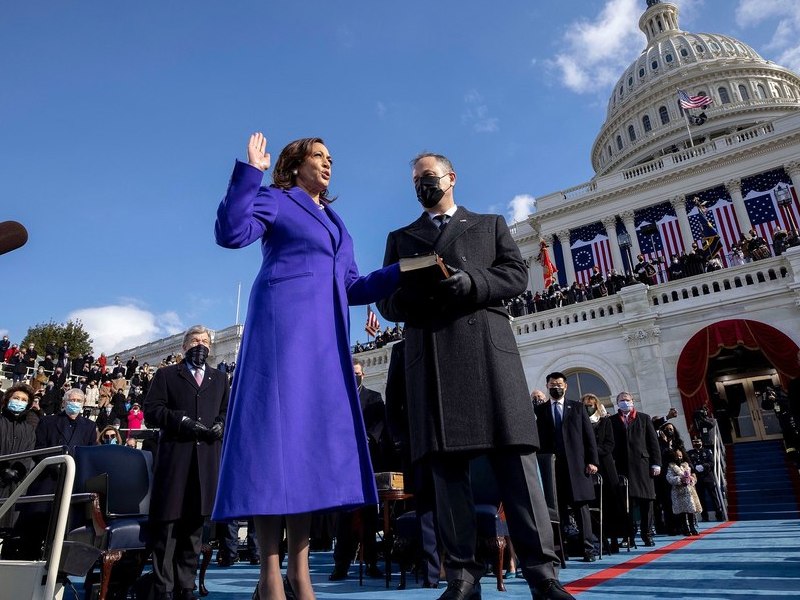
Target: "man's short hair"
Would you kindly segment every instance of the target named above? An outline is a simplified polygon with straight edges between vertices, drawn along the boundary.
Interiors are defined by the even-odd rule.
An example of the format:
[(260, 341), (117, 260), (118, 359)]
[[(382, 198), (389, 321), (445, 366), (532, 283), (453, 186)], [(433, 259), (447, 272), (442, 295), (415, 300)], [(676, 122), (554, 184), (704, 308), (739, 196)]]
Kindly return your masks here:
[(562, 379), (566, 382), (567, 377), (562, 373), (557, 371), (551, 373), (546, 376), (546, 382), (548, 382), (549, 383), (551, 379)]
[(189, 328), (185, 333), (183, 339), (182, 346), (185, 346), (191, 337), (195, 335), (204, 333), (208, 335), (210, 342), (212, 338), (211, 332), (208, 328), (202, 325), (196, 325)]
[(450, 172), (454, 172), (454, 168), (450, 160), (445, 156), (440, 154), (428, 152), (423, 152), (418, 154), (415, 158), (411, 160), (410, 164), (413, 168), (417, 163), (421, 159), (429, 157), (433, 157), (439, 165), (441, 167), (448, 173)]
[(616, 401), (619, 402), (621, 397), (624, 396), (628, 396), (632, 401), (633, 399), (633, 395), (629, 392), (625, 391), (621, 391), (616, 397)]
[(363, 370), (363, 363), (360, 359), (354, 358), (352, 360), (352, 366), (361, 366)]
[(71, 388), (64, 393), (63, 400), (65, 402), (69, 401), (78, 396), (81, 403), (85, 402), (85, 395), (83, 391), (78, 388)]

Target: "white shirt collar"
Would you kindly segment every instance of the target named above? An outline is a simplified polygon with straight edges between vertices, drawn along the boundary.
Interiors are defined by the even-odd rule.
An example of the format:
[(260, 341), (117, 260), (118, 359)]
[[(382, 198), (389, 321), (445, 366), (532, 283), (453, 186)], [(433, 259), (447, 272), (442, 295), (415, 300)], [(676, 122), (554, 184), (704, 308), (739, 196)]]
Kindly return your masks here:
[(440, 214), (448, 215), (447, 216), (452, 218), (452, 217), (458, 208), (458, 206), (454, 204), (450, 209), (443, 213), (438, 213), (427, 211), (426, 212), (431, 220)]

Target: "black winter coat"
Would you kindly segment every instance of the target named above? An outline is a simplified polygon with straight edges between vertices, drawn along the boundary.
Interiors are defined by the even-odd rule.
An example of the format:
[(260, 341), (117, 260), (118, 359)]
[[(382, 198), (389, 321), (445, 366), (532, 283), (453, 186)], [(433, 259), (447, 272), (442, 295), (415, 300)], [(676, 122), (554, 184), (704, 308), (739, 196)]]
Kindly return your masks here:
[(661, 465), (661, 455), (657, 436), (650, 416), (643, 413), (637, 412), (636, 417), (626, 427), (619, 413), (609, 417), (611, 421), (615, 440), (614, 456), (618, 474), (627, 476), (629, 484), (629, 496), (633, 498), (655, 499), (655, 484), (650, 472), (652, 466)]
[[(194, 377), (185, 362), (160, 368), (156, 372), (144, 403), (145, 421), (149, 427), (157, 427), (161, 429), (154, 471), (154, 478), (149, 517), (158, 521), (176, 520), (183, 517), (184, 494), (188, 486), (195, 489), (196, 485), (188, 485), (189, 477), (199, 476), (200, 502), (201, 515), (206, 516), (211, 514), (216, 493), (222, 444), (220, 440), (212, 441), (196, 439), (181, 423), (184, 416), (202, 423), (209, 428), (216, 422), (225, 423), (229, 394), (228, 380), (226, 375), (207, 365), (202, 385), (198, 387)], [(197, 473), (191, 468), (194, 458), (197, 464)]]
[(415, 288), (406, 281), (388, 298), (376, 303), (380, 311), (389, 321), (405, 322), (405, 372), (410, 436), (411, 458), (416, 460), (431, 452), (481, 450), (506, 446), (537, 447), (538, 441), (533, 412), (516, 342), (502, 301), (516, 296), (525, 291), (527, 284), (527, 270), (503, 218), (496, 215), (480, 215), (459, 207), (441, 233), (426, 213), (409, 225), (388, 234), (384, 265), (395, 263), (399, 258), (437, 252), (447, 265), (466, 271), (474, 284), (468, 297), (452, 298), (440, 292), (435, 283), (424, 289)]

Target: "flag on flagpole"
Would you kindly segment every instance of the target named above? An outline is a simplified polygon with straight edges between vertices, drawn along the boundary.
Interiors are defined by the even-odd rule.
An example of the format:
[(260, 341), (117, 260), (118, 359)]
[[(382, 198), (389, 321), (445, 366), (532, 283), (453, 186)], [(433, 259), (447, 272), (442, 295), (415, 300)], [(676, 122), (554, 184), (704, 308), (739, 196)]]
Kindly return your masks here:
[(702, 108), (713, 103), (713, 99), (711, 97), (703, 95), (693, 96), (689, 96), (685, 91), (678, 89), (677, 92), (680, 106), (684, 109), (693, 109)]
[(380, 329), (380, 324), (376, 315), (372, 310), (371, 305), (367, 305), (367, 318), (365, 328), (366, 333), (370, 336), (375, 337)]
[(555, 265), (552, 261), (549, 254), (548, 245), (545, 240), (540, 240), (540, 252), (537, 257), (537, 261), (543, 267), (544, 288), (546, 289), (555, 282), (555, 275), (558, 271)]

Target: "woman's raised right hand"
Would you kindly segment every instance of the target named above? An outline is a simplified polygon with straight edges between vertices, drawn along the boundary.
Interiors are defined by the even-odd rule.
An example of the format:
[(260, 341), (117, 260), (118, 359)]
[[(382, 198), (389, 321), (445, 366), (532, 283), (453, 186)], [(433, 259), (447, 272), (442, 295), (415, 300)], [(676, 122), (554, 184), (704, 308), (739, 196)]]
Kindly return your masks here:
[(266, 139), (261, 132), (256, 132), (251, 135), (249, 141), (247, 149), (248, 159), (249, 164), (263, 172), (269, 169), (271, 162), (270, 154), (266, 152)]

